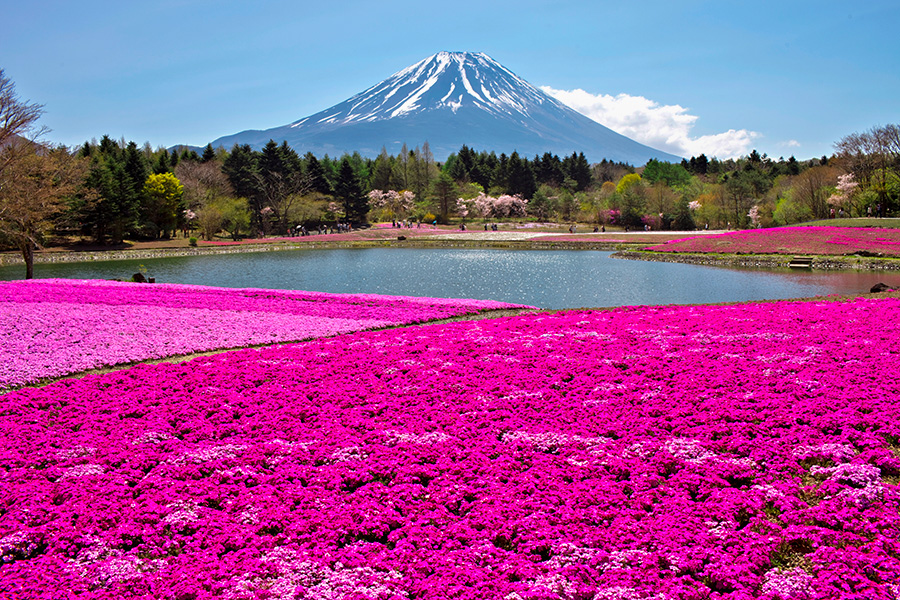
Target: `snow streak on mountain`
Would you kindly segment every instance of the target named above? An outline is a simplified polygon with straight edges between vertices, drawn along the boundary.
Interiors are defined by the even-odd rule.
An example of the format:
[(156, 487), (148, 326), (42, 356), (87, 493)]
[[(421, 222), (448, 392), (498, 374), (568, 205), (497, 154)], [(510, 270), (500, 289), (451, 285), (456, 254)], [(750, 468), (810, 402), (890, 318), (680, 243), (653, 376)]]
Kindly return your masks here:
[(285, 141), (301, 154), (310, 151), (320, 156), (326, 153), (332, 156), (359, 151), (363, 156), (375, 157), (383, 147), (395, 155), (404, 143), (411, 149), (428, 141), (435, 158), (441, 161), (465, 144), (474, 149), (509, 153), (516, 151), (525, 158), (550, 152), (563, 156), (582, 151), (591, 162), (607, 159), (641, 165), (651, 158), (680, 162), (678, 157), (648, 147), (618, 134), (571, 109), (525, 81), (483, 53), (441, 52), (402, 70), (378, 84), (328, 109), (285, 126), (262, 131), (247, 131), (215, 140), (212, 146), (230, 148), (236, 143), (260, 148), (271, 139)]

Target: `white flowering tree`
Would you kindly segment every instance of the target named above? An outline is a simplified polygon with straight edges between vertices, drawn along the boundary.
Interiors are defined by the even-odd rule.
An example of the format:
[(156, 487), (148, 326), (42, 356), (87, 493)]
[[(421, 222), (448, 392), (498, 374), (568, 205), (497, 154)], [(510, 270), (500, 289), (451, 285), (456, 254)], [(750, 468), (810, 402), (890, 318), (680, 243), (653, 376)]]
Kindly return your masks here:
[(382, 212), (382, 218), (388, 218), (400, 220), (404, 218), (411, 212), (414, 207), (415, 195), (412, 191), (404, 190), (399, 192), (394, 190), (383, 191), (378, 189), (374, 189), (368, 193), (371, 208)]
[(749, 217), (751, 223), (754, 228), (759, 228), (760, 224), (760, 209), (758, 205), (754, 205), (749, 211), (747, 216)]
[(839, 209), (844, 207), (851, 215), (855, 210), (855, 205), (854, 200), (859, 184), (855, 180), (853, 173), (849, 173), (844, 175), (839, 176), (836, 188), (836, 192), (827, 199), (827, 203), (832, 206)]
[(493, 218), (513, 218), (526, 216), (527, 200), (517, 195), (502, 195), (496, 198), (481, 192), (478, 196), (472, 199), (459, 198), (456, 203), (458, 215), (464, 219), (470, 216), (484, 219)]

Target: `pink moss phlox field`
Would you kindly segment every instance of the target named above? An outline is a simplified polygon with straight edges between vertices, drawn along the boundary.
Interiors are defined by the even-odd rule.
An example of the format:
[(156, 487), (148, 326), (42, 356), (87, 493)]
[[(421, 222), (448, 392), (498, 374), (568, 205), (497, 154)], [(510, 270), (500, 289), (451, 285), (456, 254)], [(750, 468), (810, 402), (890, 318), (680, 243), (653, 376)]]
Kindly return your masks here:
[(2, 598), (315, 599), (699, 600), (898, 599), (900, 569), (900, 379), (900, 299), (694, 307), (652, 307), (540, 314), (369, 332), (197, 358), (187, 363), (149, 365), (0, 395), (0, 590)]
[(65, 280), (44, 279), (0, 283), (0, 389), (105, 366), (211, 350), (299, 340), (393, 325), (414, 323), (492, 309), (513, 307), (505, 303), (477, 300), (462, 300), (251, 289), (235, 289), (167, 284), (152, 285), (91, 280)]
[(900, 256), (900, 230), (894, 229), (857, 228), (821, 226), (747, 230), (730, 232), (719, 235), (707, 235), (677, 240), (645, 248), (652, 251), (671, 252), (785, 254), (834, 255), (849, 255), (860, 253), (888, 256)]

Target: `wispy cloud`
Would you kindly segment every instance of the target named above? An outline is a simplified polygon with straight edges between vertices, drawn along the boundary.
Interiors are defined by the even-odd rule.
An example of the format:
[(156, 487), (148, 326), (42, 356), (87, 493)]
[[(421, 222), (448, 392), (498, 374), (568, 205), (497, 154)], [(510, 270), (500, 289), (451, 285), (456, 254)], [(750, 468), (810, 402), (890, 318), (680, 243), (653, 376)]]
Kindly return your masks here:
[(632, 96), (624, 93), (616, 96), (601, 94), (594, 95), (581, 89), (569, 90), (559, 90), (546, 86), (541, 86), (543, 91), (586, 116), (619, 133), (651, 147), (685, 157), (705, 155), (722, 159), (736, 157), (748, 154), (752, 148), (754, 139), (761, 137), (758, 133), (744, 129), (731, 129), (722, 133), (692, 137), (691, 131), (699, 117), (687, 113), (687, 109), (679, 105), (663, 105), (641, 96)]

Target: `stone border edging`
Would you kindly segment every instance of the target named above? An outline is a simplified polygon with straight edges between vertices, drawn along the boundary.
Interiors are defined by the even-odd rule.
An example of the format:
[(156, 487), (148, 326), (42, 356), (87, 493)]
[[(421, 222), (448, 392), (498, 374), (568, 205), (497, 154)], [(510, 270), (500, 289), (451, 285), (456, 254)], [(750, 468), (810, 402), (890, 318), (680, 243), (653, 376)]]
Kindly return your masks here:
[[(34, 258), (35, 264), (91, 262), (212, 255), (316, 249), (375, 248), (379, 247), (440, 248), (484, 248), (550, 250), (590, 250), (613, 251), (622, 249), (627, 244), (589, 241), (515, 240), (431, 240), (414, 238), (402, 241), (390, 240), (329, 241), (297, 243), (267, 243), (214, 247), (107, 250), (80, 252), (37, 252)], [(25, 262), (19, 253), (0, 253), (0, 266), (21, 265)]]

